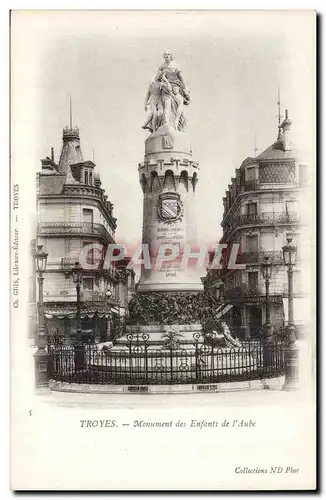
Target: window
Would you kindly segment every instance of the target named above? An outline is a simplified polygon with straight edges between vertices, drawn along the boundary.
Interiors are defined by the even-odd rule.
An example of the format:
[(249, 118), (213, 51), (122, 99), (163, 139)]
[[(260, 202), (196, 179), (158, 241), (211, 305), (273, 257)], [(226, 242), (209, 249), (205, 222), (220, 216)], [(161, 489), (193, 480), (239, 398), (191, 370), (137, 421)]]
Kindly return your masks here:
[(256, 215), (257, 213), (257, 203), (248, 203), (247, 206), (247, 214), (250, 215)]
[(85, 209), (84, 207), (83, 212), (83, 222), (86, 222), (93, 223), (93, 210), (91, 209)]
[(290, 200), (292, 201), (286, 201), (286, 213), (289, 217), (293, 218), (297, 218), (299, 209), (299, 205), (298, 201), (294, 200)]
[(247, 245), (246, 245), (248, 254), (249, 253), (257, 253), (258, 251), (258, 236), (256, 235), (247, 235)]
[(92, 172), (89, 172), (89, 184), (93, 185), (92, 184)]
[[(86, 260), (87, 264), (93, 264), (94, 262), (94, 249), (89, 249), (86, 256)], [(85, 247), (93, 243), (91, 242), (83, 242), (83, 247)]]
[(88, 171), (85, 171), (84, 174), (84, 183), (87, 184), (88, 184)]
[(254, 181), (256, 178), (256, 168), (254, 167), (250, 167), (246, 169), (246, 181)]
[(83, 290), (86, 291), (93, 291), (94, 289), (94, 280), (95, 279), (91, 278), (86, 277), (88, 278), (83, 278)]
[(301, 164), (300, 166), (299, 164), (299, 177), (300, 187), (304, 187), (304, 186), (308, 185), (309, 178), (308, 174), (309, 174), (307, 165), (305, 165)]
[(257, 290), (258, 286), (258, 272), (248, 272), (248, 285), (249, 289), (254, 290), (252, 291)]

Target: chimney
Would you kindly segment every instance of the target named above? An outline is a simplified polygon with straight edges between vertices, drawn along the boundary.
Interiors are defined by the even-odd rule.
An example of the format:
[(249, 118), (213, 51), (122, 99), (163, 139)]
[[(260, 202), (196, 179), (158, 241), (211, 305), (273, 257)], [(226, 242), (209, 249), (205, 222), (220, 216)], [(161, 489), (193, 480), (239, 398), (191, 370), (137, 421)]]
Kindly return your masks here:
[(51, 161), (54, 162), (54, 149), (55, 148), (51, 147)]
[(292, 149), (292, 144), (290, 140), (290, 131), (292, 123), (292, 122), (288, 117), (288, 110), (285, 110), (285, 118), (280, 126), (283, 132), (283, 143), (284, 151), (288, 151)]

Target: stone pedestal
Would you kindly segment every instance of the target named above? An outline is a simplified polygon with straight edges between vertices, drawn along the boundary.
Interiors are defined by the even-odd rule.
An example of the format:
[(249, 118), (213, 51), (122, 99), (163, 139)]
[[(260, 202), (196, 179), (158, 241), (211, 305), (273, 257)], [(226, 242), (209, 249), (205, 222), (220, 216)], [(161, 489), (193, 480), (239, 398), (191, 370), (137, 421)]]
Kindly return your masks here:
[[(198, 163), (192, 160), (192, 152), (189, 138), (186, 133), (177, 131), (168, 125), (164, 125), (148, 137), (145, 143), (145, 161), (139, 165), (139, 179), (142, 187), (144, 199), (143, 206), (143, 230), (142, 241), (144, 245), (148, 245), (152, 265), (150, 269), (142, 268), (141, 278), (137, 289), (138, 293), (152, 291), (200, 291), (204, 288), (200, 278), (200, 271), (196, 266), (197, 260), (182, 262), (183, 252), (198, 250), (196, 235), (196, 222), (195, 193), (199, 168)], [(159, 264), (159, 255), (168, 256), (169, 260)], [(172, 245), (174, 249), (168, 247)]]

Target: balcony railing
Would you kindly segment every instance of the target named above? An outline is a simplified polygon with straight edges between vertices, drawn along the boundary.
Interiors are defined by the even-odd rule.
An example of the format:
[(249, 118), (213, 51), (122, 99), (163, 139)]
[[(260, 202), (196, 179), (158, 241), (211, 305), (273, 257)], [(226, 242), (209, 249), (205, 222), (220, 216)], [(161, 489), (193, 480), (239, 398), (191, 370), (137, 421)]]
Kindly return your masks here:
[[(266, 291), (264, 286), (260, 285), (254, 286), (250, 286), (247, 284), (243, 284), (236, 287), (231, 288), (225, 292), (225, 300), (229, 302), (235, 301), (248, 300), (252, 301), (253, 300), (259, 303), (264, 303), (266, 298)], [(275, 291), (271, 291), (269, 298), (270, 302), (278, 303), (282, 303), (283, 294), (281, 289), (278, 293), (275, 289)]]
[(222, 223), (224, 230), (224, 237), (231, 232), (241, 226), (248, 225), (272, 225), (287, 224), (298, 223), (300, 220), (299, 214), (294, 212), (289, 214), (284, 212), (280, 212), (276, 213), (272, 212), (262, 212), (254, 214), (243, 214), (233, 217), (232, 219), (228, 216)]
[[(79, 257), (75, 257), (77, 258), (62, 258), (61, 260), (61, 264), (62, 270), (70, 271), (74, 268), (77, 261), (79, 261)], [(102, 257), (98, 258), (92, 257), (88, 257), (90, 258), (86, 258), (86, 260), (87, 264), (92, 265), (97, 265), (98, 263), (97, 269), (102, 269), (104, 261)]]
[[(82, 269), (87, 275), (87, 272), (94, 273), (100, 272), (100, 274), (115, 281), (125, 281), (126, 277), (126, 273), (125, 270), (119, 270), (112, 266), (108, 267), (105, 266), (105, 260), (101, 257), (96, 258), (88, 257), (86, 260), (87, 264), (94, 266), (97, 265), (97, 267), (89, 269)], [(61, 267), (64, 272), (67, 273), (71, 272), (79, 258), (61, 258)]]
[(260, 182), (257, 180), (253, 180), (249, 181), (249, 180), (245, 182), (244, 183), (241, 187), (240, 192), (243, 191), (252, 191), (259, 190), (260, 188)]
[(112, 304), (110, 305), (117, 304), (118, 304), (118, 300), (116, 297), (112, 296), (108, 299), (106, 296), (105, 292), (96, 291), (88, 290), (82, 290), (81, 293), (81, 301), (84, 302), (104, 302)]
[(246, 283), (236, 287), (234, 287), (230, 289), (225, 292), (225, 297), (226, 299), (237, 298), (245, 296), (247, 297), (261, 295), (261, 291), (258, 285), (249, 287)]
[(104, 225), (96, 223), (86, 222), (42, 222), (38, 224), (38, 234), (44, 236), (50, 236), (55, 237), (59, 235), (79, 235), (88, 236), (99, 237), (103, 238), (106, 242), (111, 242), (112, 238)]
[(250, 252), (246, 252), (242, 254), (240, 254), (237, 260), (237, 262), (242, 263), (258, 263), (260, 264), (264, 262), (266, 258), (270, 259), (271, 263), (275, 264), (279, 264), (283, 263), (283, 254), (281, 250), (279, 251), (272, 251)]
[(272, 212), (263, 212), (255, 214), (243, 214), (239, 216), (235, 219), (238, 225), (255, 224), (273, 224), (286, 223), (299, 222), (299, 214), (295, 213), (290, 214), (283, 212), (276, 213)]

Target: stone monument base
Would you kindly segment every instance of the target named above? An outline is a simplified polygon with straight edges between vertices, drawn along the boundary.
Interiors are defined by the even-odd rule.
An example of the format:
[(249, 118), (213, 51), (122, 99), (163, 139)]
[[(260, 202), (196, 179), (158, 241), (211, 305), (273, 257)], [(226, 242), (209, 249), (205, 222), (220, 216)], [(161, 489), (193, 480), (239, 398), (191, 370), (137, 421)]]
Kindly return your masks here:
[(147, 282), (145, 281), (139, 283), (137, 290), (139, 292), (181, 292), (185, 293), (190, 292), (199, 292), (203, 291), (203, 284), (199, 282), (181, 282), (173, 283), (155, 282), (151, 281)]

